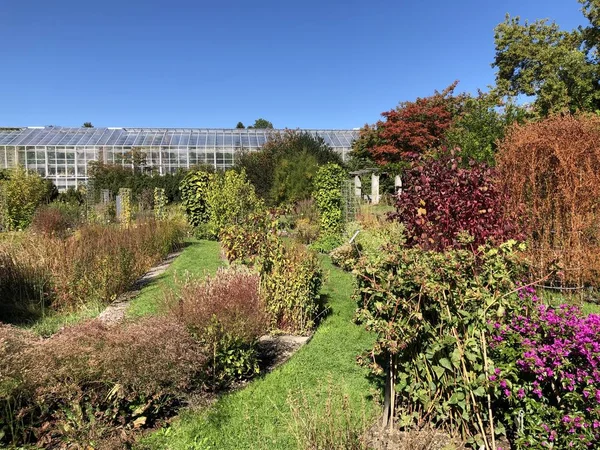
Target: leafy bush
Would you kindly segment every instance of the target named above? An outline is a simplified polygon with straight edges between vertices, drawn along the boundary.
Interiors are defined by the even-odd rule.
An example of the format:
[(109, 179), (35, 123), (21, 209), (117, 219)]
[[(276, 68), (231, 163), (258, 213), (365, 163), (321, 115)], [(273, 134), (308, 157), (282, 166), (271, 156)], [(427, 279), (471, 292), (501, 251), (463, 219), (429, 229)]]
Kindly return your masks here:
[(297, 241), (303, 244), (309, 244), (315, 241), (318, 237), (320, 232), (319, 221), (319, 213), (313, 198), (309, 199), (301, 200), (294, 204), (286, 218), (289, 222), (288, 228), (289, 230)]
[(342, 231), (343, 223), (343, 199), (341, 190), (342, 184), (346, 178), (346, 173), (338, 164), (328, 164), (319, 168), (315, 178), (313, 196), (320, 214), (320, 225), (322, 234), (327, 235), (334, 235), (338, 234)]
[(250, 181), (255, 187), (257, 194), (268, 203), (287, 203), (310, 197), (312, 184), (310, 180), (314, 177), (317, 167), (329, 163), (342, 164), (341, 156), (325, 143), (322, 137), (316, 137), (305, 131), (287, 130), (283, 132), (273, 132), (269, 134), (267, 142), (260, 151), (244, 153), (236, 162), (236, 170), (244, 169)]
[(393, 424), (397, 394), (399, 425), (405, 429), (426, 422), (481, 445), (490, 428), (487, 398), (488, 390), (487, 376), (493, 364), (486, 355), (489, 323), (512, 312), (519, 304), (514, 293), (514, 280), (522, 276), (522, 266), (515, 241), (510, 241), (498, 247), (481, 247), (477, 256), (469, 250), (448, 250), (442, 253), (398, 246), (389, 246), (379, 259), (361, 258), (356, 270), (358, 283), (355, 295), (358, 303), (356, 320), (377, 336), (374, 346), (360, 360), (378, 375), (385, 375), (385, 399), (383, 421), (384, 425)]
[(551, 274), (551, 282), (568, 286), (597, 285), (600, 274), (600, 233), (597, 203), (600, 196), (600, 117), (583, 115), (577, 116), (561, 115), (525, 125), (512, 127), (499, 147), (498, 164), (503, 188), (509, 193), (507, 208), (522, 208), (521, 218), (530, 244), (531, 259), (535, 262), (535, 274), (540, 277)]
[(266, 213), (250, 214), (243, 223), (227, 226), (220, 232), (219, 239), (226, 257), (229, 262), (236, 262), (249, 264), (253, 264), (259, 255), (260, 256), (267, 241), (267, 235), (275, 233), (278, 221)]
[(310, 198), (313, 188), (313, 179), (318, 169), (319, 164), (317, 158), (306, 150), (301, 153), (290, 155), (280, 161), (275, 168), (273, 183), (270, 194), (270, 199), (277, 205), (296, 202)]
[(121, 203), (120, 215), (118, 219), (122, 226), (129, 227), (131, 223), (132, 217), (132, 198), (131, 189), (127, 188), (120, 188), (119, 191), (119, 196)]
[(196, 227), (208, 221), (210, 217), (206, 200), (208, 190), (211, 179), (211, 174), (203, 170), (195, 170), (189, 172), (182, 181), (180, 185), (181, 195), (182, 202), (190, 225)]
[(256, 195), (253, 186), (247, 179), (244, 171), (238, 172), (230, 170), (222, 174), (215, 174), (211, 177), (206, 196), (206, 201), (209, 216), (208, 229), (213, 236), (217, 236), (226, 226), (244, 223), (247, 217), (251, 214), (256, 213), (263, 209), (263, 203)]
[(40, 341), (30, 334), (5, 325), (0, 325), (0, 431), (0, 443), (24, 444), (34, 443), (47, 448), (57, 447), (66, 442), (87, 447), (110, 434), (128, 434), (136, 428), (152, 427), (156, 420), (173, 413), (181, 403), (183, 396), (205, 378), (204, 372), (208, 358), (207, 352), (190, 336), (179, 322), (162, 317), (146, 319), (140, 322), (117, 327), (108, 327), (97, 321), (88, 322), (65, 330), (49, 339)]
[(27, 171), (21, 167), (17, 167), (9, 172), (8, 178), (0, 181), (0, 221), (3, 228), (9, 230), (22, 230), (28, 227), (32, 220), (37, 207), (48, 200), (50, 190), (53, 185), (49, 183), (36, 173)]
[(167, 297), (167, 303), (175, 317), (184, 324), (194, 337), (209, 350), (211, 357), (207, 365), (209, 376), (208, 385), (212, 388), (224, 388), (233, 381), (251, 377), (259, 372), (257, 345), (258, 338), (265, 333), (267, 326), (266, 314), (259, 293), (260, 276), (239, 266), (235, 268), (220, 269), (214, 277), (201, 280), (186, 279), (178, 285), (177, 294), (170, 292)]
[(263, 248), (261, 271), (261, 290), (267, 312), (270, 318), (272, 327), (294, 333), (307, 333), (314, 327), (316, 318), (322, 307), (319, 293), (322, 282), (322, 274), (318, 260), (315, 254), (301, 245), (285, 243), (272, 236)]
[[(391, 215), (392, 219), (404, 223), (407, 233), (407, 243), (412, 246), (417, 245), (425, 249), (443, 250), (447, 248), (460, 248), (466, 245), (474, 250), (489, 239), (498, 244), (510, 238), (520, 238), (517, 225), (517, 210), (506, 207), (507, 199), (497, 184), (495, 171), (482, 163), (471, 162), (468, 169), (460, 167), (460, 159), (450, 155), (446, 155), (436, 160), (431, 160), (422, 165), (414, 167), (405, 174), (405, 187), (396, 202), (396, 213)], [(469, 242), (460, 237), (466, 233), (474, 238)]]
[(167, 200), (164, 188), (155, 188), (153, 194), (153, 199), (154, 215), (157, 220), (162, 220), (166, 219), (167, 214), (166, 209)]
[(519, 294), (521, 309), (518, 315), (494, 322), (493, 349), (491, 353), (496, 365), (495, 372), (489, 377), (493, 385), (496, 399), (495, 409), (501, 421), (505, 423), (515, 449), (529, 449), (562, 448), (585, 449), (595, 446), (600, 432), (600, 315), (584, 316), (577, 307), (562, 305), (555, 309), (540, 302), (532, 288), (521, 288)]

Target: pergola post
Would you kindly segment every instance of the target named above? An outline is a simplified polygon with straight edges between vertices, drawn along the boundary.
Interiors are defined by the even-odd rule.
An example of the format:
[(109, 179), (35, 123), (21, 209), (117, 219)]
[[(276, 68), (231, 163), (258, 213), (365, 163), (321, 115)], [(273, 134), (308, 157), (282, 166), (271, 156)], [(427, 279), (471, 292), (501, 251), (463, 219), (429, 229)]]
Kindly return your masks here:
[(396, 196), (402, 193), (402, 181), (400, 175), (396, 175), (395, 178), (394, 183)]
[(357, 175), (354, 176), (355, 196), (360, 197), (362, 197), (362, 184), (359, 176)]
[(380, 199), (379, 186), (379, 175), (372, 172), (371, 177), (371, 203), (374, 204), (378, 204)]

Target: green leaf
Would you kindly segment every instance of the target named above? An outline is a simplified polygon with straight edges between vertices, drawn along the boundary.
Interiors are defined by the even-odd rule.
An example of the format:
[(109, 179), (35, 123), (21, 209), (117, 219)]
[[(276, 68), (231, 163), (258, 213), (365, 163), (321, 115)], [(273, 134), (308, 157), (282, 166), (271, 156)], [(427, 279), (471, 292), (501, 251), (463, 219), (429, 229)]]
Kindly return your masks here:
[(452, 365), (450, 361), (446, 358), (443, 358), (439, 360), (439, 364), (445, 368), (449, 370), (452, 370)]
[(433, 366), (433, 370), (435, 373), (438, 379), (440, 379), (443, 375), (445, 373), (445, 369), (442, 367), (435, 365), (437, 366)]

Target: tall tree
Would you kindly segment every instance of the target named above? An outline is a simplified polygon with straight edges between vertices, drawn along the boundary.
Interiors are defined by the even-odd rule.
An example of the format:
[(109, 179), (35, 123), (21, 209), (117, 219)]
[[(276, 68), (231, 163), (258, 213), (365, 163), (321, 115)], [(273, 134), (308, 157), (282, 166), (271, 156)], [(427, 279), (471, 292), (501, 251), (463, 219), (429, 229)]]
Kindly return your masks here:
[(383, 120), (378, 121), (375, 126), (365, 126), (354, 146), (356, 156), (363, 158), (368, 156), (379, 165), (408, 162), (418, 159), (428, 151), (443, 144), (445, 132), (450, 128), (463, 100), (464, 95), (454, 96), (453, 92), (459, 82), (455, 82), (441, 92), (436, 91), (431, 97), (418, 98), (414, 101), (403, 102), (395, 109), (382, 113)]
[(492, 66), (497, 68), (495, 90), (501, 97), (533, 96), (535, 110), (541, 116), (564, 111), (595, 111), (600, 109), (600, 73), (597, 63), (597, 44), (600, 37), (599, 25), (600, 23), (599, 0), (579, 0), (584, 6), (582, 11), (590, 22), (590, 26), (570, 31), (562, 31), (556, 23), (543, 20), (521, 23), (520, 18), (507, 16), (504, 22), (498, 25), (495, 30), (496, 55)]
[(261, 118), (260, 118), (256, 120), (255, 121), (254, 125), (250, 126), (247, 127), (250, 129), (274, 129), (273, 124), (265, 119)]
[(83, 125), (84, 128), (93, 128), (93, 126), (91, 122), (84, 122)]
[(236, 128), (237, 129), (244, 129), (245, 127), (244, 125), (241, 121), (237, 123)]

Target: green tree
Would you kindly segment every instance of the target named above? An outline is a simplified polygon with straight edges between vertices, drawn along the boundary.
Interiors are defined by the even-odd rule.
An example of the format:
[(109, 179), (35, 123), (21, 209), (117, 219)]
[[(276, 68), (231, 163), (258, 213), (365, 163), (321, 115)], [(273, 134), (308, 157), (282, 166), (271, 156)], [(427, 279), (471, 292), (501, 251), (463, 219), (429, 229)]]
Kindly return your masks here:
[(527, 108), (516, 105), (513, 101), (503, 102), (494, 95), (480, 92), (477, 97), (467, 97), (463, 103), (462, 110), (455, 119), (450, 129), (446, 132), (445, 145), (450, 149), (460, 148), (460, 154), (465, 162), (470, 159), (491, 165), (495, 165), (495, 156), (498, 143), (503, 137), (508, 126), (515, 122), (523, 123), (528, 117)]
[(241, 121), (237, 123), (236, 128), (237, 129), (244, 129), (245, 127), (244, 125)]
[(598, 0), (578, 0), (584, 5), (583, 13), (591, 21), (588, 27), (570, 31), (564, 31), (554, 22), (543, 20), (521, 23), (520, 18), (507, 16), (504, 22), (498, 25), (495, 30), (495, 40), (496, 54), (492, 66), (497, 69), (495, 90), (500, 96), (512, 98), (522, 95), (534, 97), (535, 111), (542, 116), (557, 112), (594, 111), (600, 109), (600, 74), (597, 63), (597, 45), (599, 34)]
[(94, 127), (91, 122), (84, 122), (83, 125), (84, 128), (92, 128)]
[(40, 205), (49, 197), (49, 190), (51, 187), (44, 178), (35, 172), (29, 172), (21, 167), (17, 167), (10, 172), (8, 178), (0, 181), (0, 219), (4, 228), (8, 230), (21, 230), (26, 228), (30, 224), (36, 209)]
[[(298, 199), (311, 197), (311, 184), (305, 181), (312, 179), (317, 167), (332, 162), (342, 164), (341, 156), (325, 143), (324, 139), (304, 131), (287, 130), (283, 132), (272, 132), (261, 150), (257, 152), (248, 152), (240, 156), (236, 161), (236, 166), (238, 170), (244, 169), (248, 178), (255, 187), (257, 194), (264, 199), (276, 204), (290, 202)], [(298, 170), (292, 166), (299, 163), (299, 157), (307, 164), (307, 168), (298, 168)], [(317, 161), (314, 165), (308, 154)], [(298, 187), (292, 188), (293, 184)]]
[(255, 121), (254, 125), (247, 127), (250, 129), (274, 129), (273, 124), (265, 119), (261, 118), (260, 118), (256, 120)]

